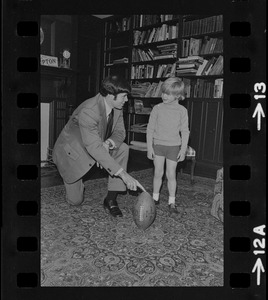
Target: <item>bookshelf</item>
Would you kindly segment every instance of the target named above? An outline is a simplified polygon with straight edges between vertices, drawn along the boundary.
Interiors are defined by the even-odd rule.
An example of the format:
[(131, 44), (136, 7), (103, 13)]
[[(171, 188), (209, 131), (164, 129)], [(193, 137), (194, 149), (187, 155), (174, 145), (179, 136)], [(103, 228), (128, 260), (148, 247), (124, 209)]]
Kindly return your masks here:
[(130, 80), (129, 75), (130, 59), (129, 55), (130, 49), (131, 44), (130, 43), (131, 22), (132, 22), (131, 16), (120, 16), (110, 18), (104, 23), (103, 56), (103, 73), (102, 78), (114, 74), (118, 74), (126, 78)]
[[(197, 166), (213, 173), (222, 165), (223, 137), (222, 139), (223, 121), (223, 21), (222, 15), (132, 15), (130, 16), (117, 16), (105, 22), (104, 39), (104, 60), (103, 75), (106, 76), (114, 72), (125, 76), (131, 82), (132, 90), (132, 95), (125, 110), (127, 136), (126, 141), (132, 149), (146, 151), (144, 144), (146, 140), (146, 125), (153, 106), (161, 102), (161, 86), (165, 79), (171, 76), (177, 76), (183, 79), (186, 87), (186, 99), (180, 103), (188, 109), (190, 134), (189, 145), (195, 149), (197, 154)], [(125, 58), (124, 63), (115, 66), (116, 59)], [(128, 25), (117, 26), (124, 23)]]

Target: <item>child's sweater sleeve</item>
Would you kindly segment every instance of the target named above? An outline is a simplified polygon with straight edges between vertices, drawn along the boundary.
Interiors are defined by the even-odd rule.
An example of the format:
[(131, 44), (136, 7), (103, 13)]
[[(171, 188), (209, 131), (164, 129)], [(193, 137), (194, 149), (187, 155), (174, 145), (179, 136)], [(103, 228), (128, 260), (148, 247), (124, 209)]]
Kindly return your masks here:
[(190, 133), (188, 125), (188, 112), (186, 108), (184, 108), (183, 111), (181, 121), (181, 136), (182, 140), (181, 149), (182, 152), (186, 152), (189, 138), (189, 133)]
[(153, 144), (153, 136), (155, 128), (157, 116), (157, 105), (156, 105), (151, 112), (148, 123), (147, 128), (146, 136), (147, 144), (147, 149), (151, 148)]

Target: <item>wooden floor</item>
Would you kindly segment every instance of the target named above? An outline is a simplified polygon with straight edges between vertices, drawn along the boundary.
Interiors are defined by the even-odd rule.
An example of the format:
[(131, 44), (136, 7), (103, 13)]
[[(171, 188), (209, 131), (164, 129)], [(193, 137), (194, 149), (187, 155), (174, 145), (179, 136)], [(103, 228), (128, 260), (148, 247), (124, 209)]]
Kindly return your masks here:
[[(142, 170), (150, 168), (153, 168), (153, 162), (146, 157), (146, 154), (147, 153), (133, 150), (130, 150), (128, 165), (128, 172)], [(54, 165), (48, 165), (41, 168), (41, 188), (54, 186), (63, 184), (63, 181), (56, 168)], [(106, 171), (99, 168), (95, 165), (83, 178), (84, 181), (89, 180), (93, 180), (93, 179), (106, 177), (109, 175)], [(183, 166), (183, 172), (190, 174), (190, 163), (185, 162), (178, 166)], [(204, 172), (202, 173), (197, 167), (194, 174), (196, 175), (204, 177), (217, 178), (213, 176), (207, 176)]]

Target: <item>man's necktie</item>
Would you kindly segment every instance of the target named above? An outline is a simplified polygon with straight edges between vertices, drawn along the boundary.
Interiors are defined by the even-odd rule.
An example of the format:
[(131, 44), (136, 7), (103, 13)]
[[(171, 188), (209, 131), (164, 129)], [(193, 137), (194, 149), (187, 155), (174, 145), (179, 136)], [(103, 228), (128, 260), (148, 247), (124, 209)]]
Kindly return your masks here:
[(112, 131), (113, 119), (114, 112), (112, 109), (108, 117), (107, 126), (105, 135), (105, 139), (103, 140), (107, 140), (111, 135)]

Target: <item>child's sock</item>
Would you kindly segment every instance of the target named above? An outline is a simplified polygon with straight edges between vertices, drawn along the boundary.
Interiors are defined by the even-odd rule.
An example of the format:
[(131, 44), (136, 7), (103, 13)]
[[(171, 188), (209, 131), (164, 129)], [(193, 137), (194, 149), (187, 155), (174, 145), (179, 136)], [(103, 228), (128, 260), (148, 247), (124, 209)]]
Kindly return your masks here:
[(106, 197), (106, 198), (110, 200), (116, 200), (118, 192), (116, 191), (109, 191), (109, 189)]
[(153, 199), (154, 201), (158, 201), (159, 199), (159, 193), (153, 193)]
[(175, 204), (175, 196), (169, 196), (168, 202), (169, 206), (171, 204)]

